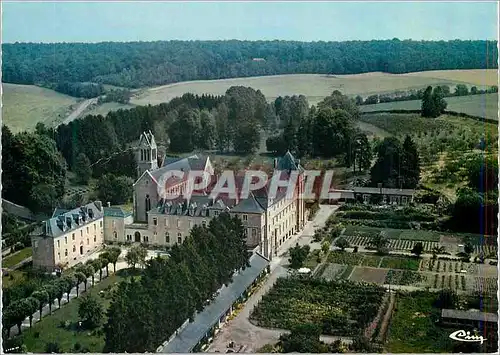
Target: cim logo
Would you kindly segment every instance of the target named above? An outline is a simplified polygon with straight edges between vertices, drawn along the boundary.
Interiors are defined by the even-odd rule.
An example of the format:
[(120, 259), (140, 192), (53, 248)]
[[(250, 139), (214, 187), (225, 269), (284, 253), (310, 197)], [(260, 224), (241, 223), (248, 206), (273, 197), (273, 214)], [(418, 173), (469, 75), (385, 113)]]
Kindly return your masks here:
[(458, 330), (449, 335), (450, 338), (457, 341), (464, 342), (480, 342), (480, 344), (484, 344), (482, 343), (487, 340), (481, 336), (475, 335), (471, 335), (469, 331), (462, 330)]

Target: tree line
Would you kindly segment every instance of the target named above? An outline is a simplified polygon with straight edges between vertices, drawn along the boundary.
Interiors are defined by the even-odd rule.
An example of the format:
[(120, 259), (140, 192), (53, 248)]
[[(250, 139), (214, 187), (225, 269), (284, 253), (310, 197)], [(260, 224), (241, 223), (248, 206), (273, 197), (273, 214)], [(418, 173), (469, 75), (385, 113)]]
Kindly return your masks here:
[(88, 98), (94, 98), (99, 96), (105, 93), (104, 87), (102, 84), (92, 83), (79, 83), (63, 81), (56, 84), (51, 84), (43, 85), (58, 92), (71, 96), (75, 97)]
[[(47, 127), (41, 122), (36, 127), (35, 132), (13, 134), (6, 126), (2, 126), (4, 169), (2, 173), (4, 198), (29, 208), (33, 211), (49, 211), (58, 206), (65, 192), (65, 185), (68, 169), (74, 173), (78, 184), (87, 184), (91, 177), (104, 180), (99, 184), (103, 197), (116, 201), (122, 200), (126, 189), (122, 183), (119, 191), (108, 191), (109, 181), (126, 182), (126, 178), (136, 178), (136, 165), (134, 147), (140, 132), (152, 130), (164, 154), (166, 150), (177, 153), (216, 149), (225, 152), (232, 151), (243, 154), (254, 152), (259, 148), (262, 130), (275, 120), (274, 111), (260, 91), (242, 87), (232, 87), (222, 96), (186, 94), (167, 103), (154, 106), (139, 106), (132, 109), (113, 111), (104, 116), (100, 115), (90, 115), (55, 128)], [(103, 178), (110, 173), (117, 177)]]
[[(415, 41), (394, 39), (389, 40), (331, 42), (265, 41), (183, 41), (72, 43), (15, 43), (2, 45), (4, 60), (2, 71), (3, 82), (23, 84), (55, 83), (68, 81), (76, 83), (91, 82), (133, 88), (185, 81), (284, 74), (310, 73), (321, 74), (351, 74), (380, 71), (391, 73), (401, 73), (431, 70), (497, 68), (497, 41)], [(260, 57), (264, 60), (253, 60)]]
[(159, 345), (168, 338), (187, 320), (193, 320), (197, 311), (202, 311), (220, 287), (231, 283), (234, 272), (249, 267), (244, 229), (238, 217), (230, 217), (228, 213), (224, 213), (212, 220), (207, 227), (195, 226), (182, 244), (172, 247), (169, 258), (158, 258), (148, 261), (140, 279), (131, 279), (120, 284), (107, 311), (108, 320), (104, 327), (105, 339), (105, 352), (154, 352)]
[(420, 163), (420, 159), (415, 142), (407, 135), (403, 143), (395, 137), (387, 137), (375, 147), (376, 155), (376, 160), (370, 171), (370, 186), (377, 187), (379, 183), (386, 188), (396, 188), (415, 189), (419, 183), (421, 170)]
[(290, 151), (298, 157), (312, 156), (326, 158), (337, 157), (348, 167), (354, 166), (354, 170), (364, 171), (371, 166), (372, 152), (371, 146), (365, 133), (361, 132), (356, 126), (356, 121), (359, 117), (360, 113), (355, 101), (344, 95), (336, 89), (331, 95), (327, 97), (316, 106), (309, 107), (307, 100), (304, 96), (294, 96), (278, 97), (274, 103), (275, 112), (277, 117), (277, 128), (279, 134), (269, 137), (266, 142), (267, 150), (276, 154), (283, 155), (286, 151)]
[(10, 330), (12, 326), (17, 325), (18, 329), (18, 334), (21, 334), (21, 325), (25, 318), (29, 317), (30, 326), (31, 328), (34, 313), (38, 311), (41, 318), (43, 309), (47, 304), (49, 308), (49, 313), (52, 313), (52, 309), (56, 300), (60, 309), (65, 292), (68, 302), (70, 292), (75, 286), (77, 298), (80, 290), (79, 287), (83, 282), (85, 292), (87, 290), (88, 278), (90, 278), (93, 286), (95, 281), (95, 274), (99, 271), (99, 279), (103, 279), (103, 269), (107, 270), (105, 276), (109, 275), (109, 264), (113, 264), (116, 272), (116, 263), (121, 252), (120, 248), (110, 247), (96, 259), (90, 260), (83, 264), (77, 265), (70, 273), (61, 275), (57, 277), (48, 276), (44, 274), (38, 274), (34, 277), (30, 277), (29, 281), (4, 289), (2, 293), (2, 313), (3, 335), (10, 336)]
[[(358, 95), (355, 99), (357, 105), (368, 105), (387, 102), (418, 100), (424, 99), (423, 98), (426, 88), (415, 90), (416, 89), (397, 91), (390, 94), (377, 94), (371, 95), (364, 99)], [(487, 89), (479, 89), (475, 86), (472, 86), (469, 91), (468, 85), (462, 84), (455, 85), (455, 89), (452, 92), (449, 85), (440, 85), (438, 86), (442, 92), (443, 97), (462, 96), (474, 95), (492, 93), (498, 92), (498, 86), (492, 86)]]

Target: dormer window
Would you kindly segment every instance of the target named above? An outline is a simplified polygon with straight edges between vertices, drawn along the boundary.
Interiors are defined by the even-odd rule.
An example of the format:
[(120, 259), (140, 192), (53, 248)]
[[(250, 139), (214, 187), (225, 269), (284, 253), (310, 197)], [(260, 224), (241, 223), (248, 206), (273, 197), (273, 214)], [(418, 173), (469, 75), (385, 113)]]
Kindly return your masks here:
[(153, 217), (153, 224), (155, 227), (158, 223), (156, 216), (154, 219)]

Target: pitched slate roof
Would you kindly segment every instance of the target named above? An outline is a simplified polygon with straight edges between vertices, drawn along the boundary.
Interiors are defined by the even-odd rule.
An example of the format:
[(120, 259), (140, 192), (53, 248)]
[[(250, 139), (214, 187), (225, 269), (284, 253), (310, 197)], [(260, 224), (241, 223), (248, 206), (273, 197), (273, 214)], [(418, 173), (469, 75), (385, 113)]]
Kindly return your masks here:
[(196, 171), (200, 171), (204, 170), (206, 164), (209, 156), (204, 156), (200, 157), (196, 155), (185, 158), (165, 158), (162, 167), (158, 169), (149, 172), (149, 173), (157, 183), (160, 180), (161, 176), (167, 172), (176, 170), (185, 172)]
[(231, 209), (231, 212), (244, 213), (261, 213), (265, 212), (264, 208), (262, 208), (261, 204), (257, 201), (253, 193), (254, 192), (250, 192), (248, 198), (244, 199), (241, 200), (236, 206)]
[(194, 321), (190, 323), (173, 338), (169, 343), (165, 345), (161, 351), (163, 353), (189, 353), (203, 338), (208, 331), (209, 331), (237, 300), (243, 293), (266, 268), (269, 264), (269, 260), (258, 253), (254, 253), (250, 258), (250, 266), (243, 270), (233, 277), (233, 282), (226, 287), (223, 286), (218, 295), (201, 313), (196, 314)]
[(275, 167), (279, 170), (296, 170), (303, 171), (303, 169), (300, 165), (300, 160), (296, 159), (295, 158), (291, 153), (290, 151), (286, 151), (288, 152), (282, 157), (278, 158), (277, 167)]
[(56, 217), (60, 215), (69, 211), (68, 209), (56, 208), (55, 208), (53, 213), (51, 217), (52, 218)]
[(104, 207), (104, 216), (111, 217), (120, 217), (125, 218), (130, 216), (133, 214), (130, 212), (126, 211), (120, 207)]
[(95, 201), (83, 206), (60, 214), (45, 221), (42, 226), (37, 232), (41, 235), (51, 237), (56, 237), (95, 221), (103, 217), (104, 213), (101, 201)]

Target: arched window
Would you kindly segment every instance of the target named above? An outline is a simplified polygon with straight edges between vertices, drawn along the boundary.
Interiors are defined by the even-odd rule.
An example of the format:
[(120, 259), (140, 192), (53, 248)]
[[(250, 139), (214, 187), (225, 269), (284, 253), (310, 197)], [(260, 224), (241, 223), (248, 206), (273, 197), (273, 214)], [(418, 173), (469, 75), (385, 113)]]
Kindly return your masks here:
[(141, 236), (140, 232), (136, 231), (134, 235), (135, 242), (141, 242)]
[(115, 230), (113, 233), (115, 239), (117, 239), (117, 233)]
[[(150, 210), (151, 210), (151, 203), (149, 195), (146, 195), (145, 203), (146, 211), (146, 212)], [(147, 215), (146, 216), (147, 218)]]

